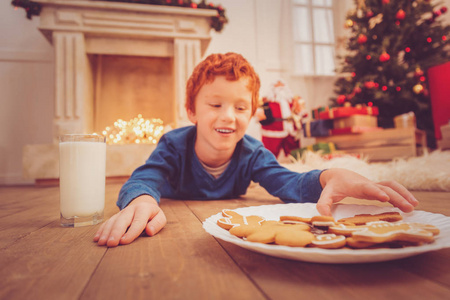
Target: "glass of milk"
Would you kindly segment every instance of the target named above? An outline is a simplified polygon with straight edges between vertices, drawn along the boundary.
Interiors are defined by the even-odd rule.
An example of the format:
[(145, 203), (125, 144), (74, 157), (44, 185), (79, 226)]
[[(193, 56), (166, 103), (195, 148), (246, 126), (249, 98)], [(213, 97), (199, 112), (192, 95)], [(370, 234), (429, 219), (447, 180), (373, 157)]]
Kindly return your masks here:
[(105, 176), (106, 150), (105, 137), (93, 134), (68, 134), (60, 137), (59, 149), (60, 155), (60, 221), (62, 226), (67, 227), (74, 227), (99, 224), (103, 219), (105, 202)]

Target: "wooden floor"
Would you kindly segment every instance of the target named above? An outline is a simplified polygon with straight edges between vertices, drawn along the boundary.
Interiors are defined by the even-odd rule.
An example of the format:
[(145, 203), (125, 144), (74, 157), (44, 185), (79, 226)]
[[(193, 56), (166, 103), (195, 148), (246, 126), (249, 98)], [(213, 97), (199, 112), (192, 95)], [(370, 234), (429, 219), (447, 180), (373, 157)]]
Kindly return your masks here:
[[(202, 229), (202, 221), (225, 208), (234, 209), (240, 207), (282, 203), (257, 186), (250, 188), (246, 196), (238, 199), (211, 201), (162, 200), (161, 205), (169, 222), (159, 234), (151, 238), (143, 236), (130, 245), (110, 249), (97, 246), (92, 239), (99, 225), (75, 228), (62, 228), (59, 224), (59, 186), (24, 186), (20, 187), (0, 187), (0, 299), (199, 299), (309, 299), (445, 299), (450, 293), (450, 248), (390, 262), (355, 264), (321, 264), (296, 261), (263, 255), (214, 238)], [(420, 202), (418, 209), (450, 216), (450, 192), (421, 192), (417, 190), (414, 194)], [(115, 203), (122, 182), (107, 184), (105, 217), (108, 218), (118, 211)], [(344, 202), (353, 203), (356, 199), (345, 199)]]

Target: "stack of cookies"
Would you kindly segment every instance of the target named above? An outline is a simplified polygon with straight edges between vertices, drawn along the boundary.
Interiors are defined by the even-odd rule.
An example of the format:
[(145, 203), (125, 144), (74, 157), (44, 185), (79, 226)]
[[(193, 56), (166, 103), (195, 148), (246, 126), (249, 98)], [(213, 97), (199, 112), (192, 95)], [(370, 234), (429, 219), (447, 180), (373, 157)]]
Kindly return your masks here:
[(295, 216), (282, 216), (277, 220), (267, 220), (259, 216), (243, 216), (232, 210), (222, 210), (223, 217), (217, 221), (218, 225), (227, 230), (233, 235), (251, 242), (284, 245), (294, 247), (315, 247), (329, 249), (337, 249), (346, 247), (355, 249), (388, 247), (392, 248), (421, 245), (427, 243), (432, 243), (439, 233), (439, 229), (433, 225), (409, 222), (405, 222), (400, 214), (396, 212), (391, 212), (374, 215), (364, 214), (335, 221), (334, 217), (320, 216), (315, 216), (311, 218), (303, 218)]

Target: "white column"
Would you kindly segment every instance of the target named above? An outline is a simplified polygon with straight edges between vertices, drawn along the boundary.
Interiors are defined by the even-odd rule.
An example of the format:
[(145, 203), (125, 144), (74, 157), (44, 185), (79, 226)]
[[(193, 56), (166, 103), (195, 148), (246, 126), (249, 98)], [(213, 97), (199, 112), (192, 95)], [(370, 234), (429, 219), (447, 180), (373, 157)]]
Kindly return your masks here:
[(93, 112), (92, 103), (92, 84), (88, 83), (91, 79), (90, 68), (85, 49), (84, 37), (82, 33), (53, 32), (53, 42), (55, 49), (55, 98), (54, 121), (54, 134), (55, 138), (66, 133), (92, 133)]
[(186, 83), (194, 68), (200, 61), (201, 57), (201, 45), (200, 40), (184, 39), (175, 39), (174, 44), (174, 56), (175, 78), (175, 95), (177, 111), (176, 112), (177, 116), (176, 119), (179, 127), (191, 124), (188, 119), (185, 108), (186, 88)]

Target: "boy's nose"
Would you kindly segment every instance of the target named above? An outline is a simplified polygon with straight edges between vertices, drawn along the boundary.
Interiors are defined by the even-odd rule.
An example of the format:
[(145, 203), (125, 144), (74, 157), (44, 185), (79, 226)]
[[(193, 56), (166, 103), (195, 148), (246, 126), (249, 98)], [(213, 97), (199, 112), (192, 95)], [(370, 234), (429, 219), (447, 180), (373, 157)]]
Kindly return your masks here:
[(234, 119), (235, 115), (234, 114), (234, 108), (230, 106), (231, 107), (224, 107), (222, 111), (221, 117), (225, 120), (230, 120)]

